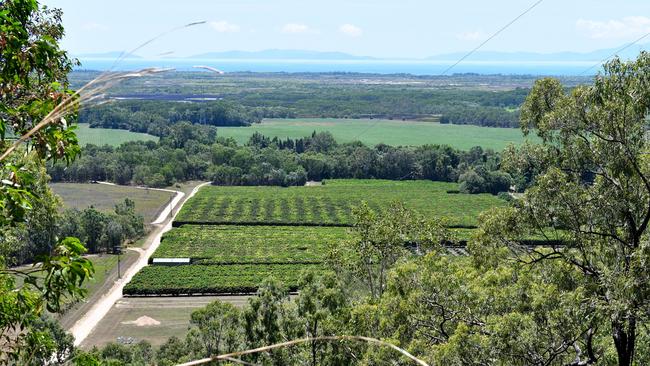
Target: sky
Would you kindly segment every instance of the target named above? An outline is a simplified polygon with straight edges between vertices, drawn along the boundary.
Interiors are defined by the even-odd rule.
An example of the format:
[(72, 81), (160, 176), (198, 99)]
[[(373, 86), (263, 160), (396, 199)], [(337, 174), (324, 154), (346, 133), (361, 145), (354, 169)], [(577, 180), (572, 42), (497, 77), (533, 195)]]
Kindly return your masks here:
[[(462, 52), (474, 48), (533, 4), (536, 0), (459, 0), (451, 1), (429, 0), (178, 0), (41, 0), (41, 4), (62, 9), (66, 35), (62, 46), (73, 54), (130, 50), (157, 35), (191, 22), (206, 21), (203, 25), (173, 31), (136, 53), (150, 58), (162, 54), (181, 57), (204, 53), (235, 50), (254, 51), (269, 49), (294, 49), (344, 52), (356, 55), (384, 58), (419, 58), (452, 52)], [(650, 0), (545, 0), (481, 49), (487, 51), (526, 51), (544, 53), (567, 51), (584, 52), (623, 45), (650, 31)]]

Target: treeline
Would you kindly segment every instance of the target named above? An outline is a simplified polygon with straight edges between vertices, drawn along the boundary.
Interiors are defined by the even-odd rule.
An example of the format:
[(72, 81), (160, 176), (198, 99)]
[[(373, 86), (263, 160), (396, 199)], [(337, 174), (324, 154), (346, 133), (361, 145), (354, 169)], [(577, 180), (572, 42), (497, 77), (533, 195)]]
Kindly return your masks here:
[(184, 102), (145, 100), (122, 100), (82, 110), (80, 114), (80, 121), (89, 123), (94, 127), (115, 128), (148, 133), (158, 136), (165, 136), (170, 126), (180, 121), (213, 126), (246, 126), (259, 122), (264, 118), (287, 118), (310, 117), (339, 118), (377, 118), (408, 119), (427, 118), (441, 116), (441, 123), (466, 124), (494, 127), (518, 127), (518, 109), (529, 90), (521, 88), (505, 91), (491, 91), (454, 89), (434, 90), (407, 87), (403, 88), (380, 86), (367, 87), (307, 85), (295, 84), (293, 88), (273, 88), (272, 94), (266, 88), (246, 90), (224, 95), (224, 100), (205, 102)]
[(133, 241), (143, 236), (145, 232), (144, 218), (135, 212), (135, 206), (133, 201), (128, 199), (115, 206), (114, 212), (108, 213), (101, 212), (90, 206), (84, 210), (70, 209), (60, 212), (59, 208), (62, 204), (58, 196), (54, 195), (47, 186), (48, 178), (43, 169), (38, 174), (38, 188), (36, 192), (39, 198), (39, 204), (33, 207), (27, 214), (26, 220), (18, 225), (11, 227), (3, 228), (3, 232), (0, 236), (0, 248), (7, 265), (13, 266), (36, 262), (41, 255), (49, 255), (59, 240), (68, 237), (77, 237), (84, 244), (90, 253), (110, 252), (127, 241)]
[(415, 88), (399, 88), (380, 86), (356, 88), (341, 86), (316, 87), (308, 92), (301, 90), (285, 90), (271, 94), (264, 92), (241, 92), (243, 94), (229, 97), (247, 106), (283, 107), (288, 108), (298, 117), (361, 118), (373, 116), (384, 118), (410, 118), (414, 116), (425, 116), (442, 115), (442, 123), (467, 124), (494, 127), (518, 127), (518, 117), (517, 109), (523, 102), (529, 90), (522, 88), (505, 91), (489, 91), (456, 89), (430, 90)]
[(126, 241), (132, 242), (142, 237), (145, 233), (144, 217), (135, 213), (135, 202), (127, 198), (123, 202), (116, 205), (113, 213), (103, 213), (91, 206), (83, 210), (73, 209), (68, 209), (63, 212), (59, 226), (59, 236), (64, 237), (75, 237), (81, 240), (90, 253), (97, 253), (101, 252), (114, 253)]
[(478, 147), (463, 152), (447, 146), (431, 145), (416, 147), (394, 147), (382, 144), (370, 148), (358, 142), (338, 144), (329, 132), (316, 133), (301, 139), (271, 139), (259, 134), (254, 134), (245, 146), (239, 146), (233, 139), (215, 138), (211, 143), (209, 134), (198, 132), (187, 123), (181, 132), (164, 138), (159, 142), (129, 142), (117, 147), (88, 145), (84, 148), (82, 156), (68, 167), (61, 164), (50, 166), (48, 172), (54, 181), (73, 182), (85, 182), (94, 180), (109, 181), (125, 185), (130, 184), (163, 187), (182, 181), (195, 180), (209, 180), (218, 185), (267, 185), (288, 186), (303, 185), (306, 181), (339, 178), (387, 179), (394, 180), (426, 179), (436, 181), (457, 182), (462, 176), (471, 179), (471, 184), (462, 185), (471, 193), (484, 192), (496, 193), (508, 190), (512, 180), (508, 174), (499, 172), (500, 160), (498, 153)]
[(519, 127), (519, 114), (517, 110), (510, 111), (503, 108), (489, 107), (478, 108), (474, 107), (467, 107), (469, 108), (455, 109), (451, 109), (443, 113), (440, 118), (440, 123), (447, 124), (454, 124), (475, 125), (487, 127)]
[(259, 122), (264, 118), (287, 118), (292, 117), (291, 113), (282, 107), (268, 108), (258, 108), (246, 107), (235, 103), (222, 101), (195, 103), (186, 103), (162, 101), (151, 101), (136, 100), (132, 101), (116, 101), (111, 103), (84, 109), (80, 112), (79, 121), (89, 123), (91, 127), (96, 127), (131, 130), (130, 131), (147, 133), (157, 136), (165, 136), (170, 134), (169, 129), (178, 122), (185, 121), (194, 124), (214, 126), (246, 126)]

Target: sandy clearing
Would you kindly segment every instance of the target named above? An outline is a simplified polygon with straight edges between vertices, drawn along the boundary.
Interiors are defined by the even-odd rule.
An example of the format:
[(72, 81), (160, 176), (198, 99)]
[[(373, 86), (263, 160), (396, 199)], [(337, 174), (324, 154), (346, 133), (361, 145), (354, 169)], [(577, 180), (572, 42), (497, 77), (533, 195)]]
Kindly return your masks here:
[(132, 321), (127, 321), (121, 322), (121, 324), (128, 325), (134, 325), (139, 327), (148, 326), (154, 326), (159, 325), (162, 323), (148, 316), (142, 316)]

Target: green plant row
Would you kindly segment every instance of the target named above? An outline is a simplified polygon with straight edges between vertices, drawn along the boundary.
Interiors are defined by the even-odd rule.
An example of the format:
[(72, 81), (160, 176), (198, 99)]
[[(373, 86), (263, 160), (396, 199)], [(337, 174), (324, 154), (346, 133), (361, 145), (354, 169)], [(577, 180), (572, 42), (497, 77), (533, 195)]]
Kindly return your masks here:
[(320, 265), (286, 264), (263, 265), (259, 264), (250, 264), (246, 265), (201, 265), (165, 266), (149, 265), (140, 270), (123, 289), (123, 295), (177, 295), (241, 293), (250, 293), (255, 292), (260, 284), (266, 279), (272, 277), (283, 283), (292, 291), (297, 289), (298, 282), (303, 272), (307, 270), (324, 271), (325, 267)]
[(306, 187), (229, 187), (211, 186), (202, 188), (195, 196), (186, 203), (176, 218), (176, 225), (191, 223), (212, 224), (251, 224), (260, 223), (278, 225), (289, 225), (293, 224), (341, 226), (351, 224), (353, 208), (365, 200), (372, 209), (379, 211), (396, 201), (402, 202), (408, 207), (427, 215), (445, 217), (450, 225), (469, 227), (477, 225), (478, 214), (494, 206), (503, 206), (505, 202), (490, 194), (450, 194), (446, 192), (457, 189), (457, 183), (422, 181), (352, 180), (328, 180), (325, 185)]
[(234, 225), (216, 226), (186, 225), (179, 228), (175, 228), (164, 234), (160, 245), (153, 255), (153, 258), (191, 258), (193, 263), (206, 264), (288, 263), (318, 263), (322, 262), (329, 246), (347, 238), (347, 229), (338, 227), (239, 226)]

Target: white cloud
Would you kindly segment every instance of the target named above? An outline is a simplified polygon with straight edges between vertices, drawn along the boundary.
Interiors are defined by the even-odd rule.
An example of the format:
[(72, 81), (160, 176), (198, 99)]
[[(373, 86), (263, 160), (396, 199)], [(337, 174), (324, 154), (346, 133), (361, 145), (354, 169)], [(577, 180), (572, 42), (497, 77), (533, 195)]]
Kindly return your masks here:
[(476, 41), (483, 40), (487, 38), (487, 33), (486, 35), (483, 31), (477, 30), (479, 31), (473, 31), (463, 32), (456, 35), (456, 38), (463, 41)]
[(642, 16), (632, 16), (619, 19), (613, 19), (605, 21), (601, 21), (582, 19), (578, 19), (576, 23), (576, 28), (585, 33), (591, 38), (596, 39), (611, 39), (628, 38), (642, 35), (646, 33), (650, 32), (650, 18)]
[(82, 25), (83, 30), (90, 31), (108, 31), (109, 27), (105, 25), (93, 22), (89, 22)]
[(241, 27), (238, 25), (230, 23), (226, 21), (213, 21), (209, 23), (212, 28), (218, 32), (223, 33), (235, 33), (240, 31)]
[(344, 24), (339, 27), (339, 31), (344, 34), (348, 36), (354, 37), (358, 37), (362, 35), (363, 32), (362, 29), (354, 25), (350, 24)]
[(306, 24), (292, 23), (287, 23), (289, 24), (285, 24), (282, 28), (282, 32), (284, 33), (293, 34), (298, 34), (311, 33), (312, 31), (309, 26), (305, 25)]

